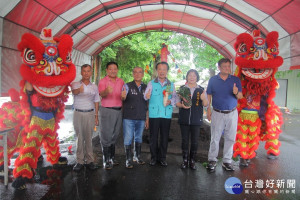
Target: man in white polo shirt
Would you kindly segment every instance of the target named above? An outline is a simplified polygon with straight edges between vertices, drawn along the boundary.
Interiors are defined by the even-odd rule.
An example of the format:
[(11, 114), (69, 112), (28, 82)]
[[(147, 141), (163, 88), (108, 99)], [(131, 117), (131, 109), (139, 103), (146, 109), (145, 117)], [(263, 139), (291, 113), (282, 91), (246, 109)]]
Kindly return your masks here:
[(86, 163), (86, 167), (93, 171), (97, 167), (94, 165), (94, 161), (92, 145), (92, 137), (94, 126), (98, 124), (98, 115), (99, 103), (100, 99), (98, 91), (98, 87), (90, 82), (90, 78), (92, 75), (92, 68), (89, 64), (84, 64), (81, 68), (81, 73), (82, 77), (81, 81), (77, 82), (73, 82), (71, 85), (72, 93), (74, 96), (74, 113), (73, 122), (75, 131), (77, 138), (77, 146), (76, 157), (77, 163), (72, 170), (79, 172), (84, 166)]

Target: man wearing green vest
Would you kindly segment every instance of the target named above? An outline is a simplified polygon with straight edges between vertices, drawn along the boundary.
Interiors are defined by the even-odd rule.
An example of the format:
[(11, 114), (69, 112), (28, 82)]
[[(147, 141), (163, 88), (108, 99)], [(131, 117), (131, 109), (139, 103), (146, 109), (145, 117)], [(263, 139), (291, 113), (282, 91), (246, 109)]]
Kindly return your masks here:
[[(169, 68), (168, 62), (161, 62), (156, 65), (157, 74), (157, 78), (156, 78), (148, 83), (144, 96), (145, 100), (149, 100), (149, 118), (150, 140), (150, 144), (151, 160), (149, 164), (153, 167), (158, 162), (163, 166), (167, 167), (166, 157), (170, 127), (173, 109), (174, 104), (175, 106), (176, 94), (174, 84), (167, 79), (167, 75)], [(160, 143), (158, 146), (158, 137), (160, 134)]]

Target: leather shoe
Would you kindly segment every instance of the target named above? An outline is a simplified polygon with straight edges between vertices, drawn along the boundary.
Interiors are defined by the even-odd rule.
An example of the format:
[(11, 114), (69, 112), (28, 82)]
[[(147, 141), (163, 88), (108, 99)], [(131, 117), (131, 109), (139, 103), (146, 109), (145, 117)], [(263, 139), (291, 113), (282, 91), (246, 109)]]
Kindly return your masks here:
[(160, 165), (166, 167), (167, 166), (167, 162), (165, 161), (160, 161)]
[(188, 161), (187, 160), (183, 160), (183, 161), (181, 165), (181, 169), (186, 169), (189, 165), (188, 166)]
[(156, 159), (151, 159), (150, 163), (148, 164), (152, 166), (156, 165), (157, 162)]
[(79, 163), (77, 163), (73, 168), (73, 169), (75, 172), (79, 172), (83, 167), (83, 165)]
[(97, 168), (97, 166), (92, 162), (86, 165), (86, 167), (90, 170), (96, 170)]

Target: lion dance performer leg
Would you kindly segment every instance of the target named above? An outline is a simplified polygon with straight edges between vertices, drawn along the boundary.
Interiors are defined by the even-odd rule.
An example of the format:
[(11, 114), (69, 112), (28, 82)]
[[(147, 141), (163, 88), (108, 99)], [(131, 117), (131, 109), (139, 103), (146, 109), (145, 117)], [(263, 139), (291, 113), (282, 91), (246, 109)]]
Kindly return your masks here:
[[(41, 154), (40, 147), (43, 146), (46, 151), (47, 159), (51, 164), (66, 162), (65, 158), (60, 157), (59, 146), (57, 135), (58, 124), (63, 117), (64, 108), (64, 104), (67, 100), (69, 91), (68, 86), (74, 79), (76, 74), (75, 67), (71, 60), (71, 54), (73, 42), (69, 35), (64, 35), (59, 38), (53, 38), (51, 29), (43, 28), (40, 39), (29, 33), (24, 34), (17, 48), (22, 52), (23, 62), (20, 69), (21, 75), (23, 79), (20, 83), (21, 88), (20, 94), (15, 90), (9, 90), (12, 101), (4, 104), (0, 110), (0, 114), (1, 118), (0, 123), (0, 127), (14, 127), (14, 131), (8, 136), (8, 156), (10, 159), (14, 152), (20, 151), (15, 163), (15, 167), (13, 173), (16, 178), (12, 185), (18, 189), (26, 189), (25, 178), (29, 179), (33, 177), (33, 171), (37, 166), (38, 159)], [(0, 148), (0, 166), (3, 165), (3, 152)]]
[(235, 62), (237, 65), (235, 75), (241, 79), (243, 90), (243, 98), (239, 100), (238, 105), (239, 115), (236, 142), (234, 146), (234, 157), (240, 156), (240, 165), (246, 167), (247, 167), (250, 160), (256, 156), (256, 151), (259, 145), (259, 140), (266, 141), (265, 148), (267, 150), (268, 158), (275, 159), (280, 153), (279, 147), (280, 145), (278, 138), (281, 131), (280, 128), (282, 121), (281, 113), (277, 105), (275, 105), (272, 99), (275, 97), (275, 91), (278, 86), (278, 84), (274, 76), (277, 71), (279, 66), (283, 63), (282, 57), (278, 56), (278, 32), (270, 32), (265, 39), (260, 36), (260, 31), (255, 30), (252, 36), (247, 33), (243, 33), (238, 36), (235, 44), (236, 56)]

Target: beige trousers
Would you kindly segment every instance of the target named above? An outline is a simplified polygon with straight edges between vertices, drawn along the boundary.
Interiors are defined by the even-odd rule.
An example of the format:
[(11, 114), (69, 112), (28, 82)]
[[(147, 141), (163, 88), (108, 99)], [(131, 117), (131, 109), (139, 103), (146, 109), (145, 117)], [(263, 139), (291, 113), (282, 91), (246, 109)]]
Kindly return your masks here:
[(73, 119), (73, 123), (75, 131), (77, 138), (77, 144), (76, 157), (77, 163), (83, 164), (88, 163), (94, 162), (93, 152), (92, 145), (92, 137), (95, 124), (95, 115), (94, 111), (90, 112), (82, 112), (74, 111)]

